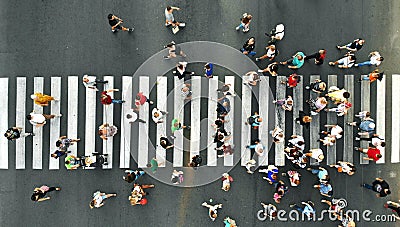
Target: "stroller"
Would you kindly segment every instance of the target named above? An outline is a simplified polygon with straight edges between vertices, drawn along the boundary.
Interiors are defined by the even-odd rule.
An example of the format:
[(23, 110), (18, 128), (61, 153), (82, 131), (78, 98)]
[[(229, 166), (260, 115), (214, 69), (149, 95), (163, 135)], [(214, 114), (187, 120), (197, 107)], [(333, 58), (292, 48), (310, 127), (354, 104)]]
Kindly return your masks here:
[(95, 152), (88, 156), (81, 156), (79, 162), (81, 163), (79, 163), (83, 170), (84, 169), (95, 169), (96, 167), (100, 167), (103, 165), (108, 165), (107, 158), (108, 154), (100, 154), (96, 152)]

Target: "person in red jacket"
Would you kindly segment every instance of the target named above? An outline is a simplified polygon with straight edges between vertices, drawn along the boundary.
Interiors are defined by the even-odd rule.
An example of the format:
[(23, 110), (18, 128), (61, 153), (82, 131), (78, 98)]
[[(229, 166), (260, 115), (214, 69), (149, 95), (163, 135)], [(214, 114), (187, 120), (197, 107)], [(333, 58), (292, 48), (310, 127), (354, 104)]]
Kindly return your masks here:
[(382, 156), (379, 149), (374, 147), (370, 147), (367, 149), (360, 148), (358, 147), (354, 147), (354, 149), (361, 152), (365, 154), (367, 154), (368, 157), (364, 157), (365, 160), (371, 160), (375, 161), (375, 162), (379, 160)]
[(143, 93), (144, 92), (140, 92), (136, 95), (135, 102), (136, 108), (139, 109), (140, 107), (141, 106), (147, 102), (151, 105), (153, 104), (153, 101), (149, 100)]
[(107, 94), (115, 91), (119, 91), (119, 89), (109, 89), (111, 90), (106, 90), (101, 93), (101, 97), (100, 99), (101, 103), (105, 105), (109, 105), (113, 103), (114, 105), (114, 103), (121, 104), (125, 102), (124, 100), (119, 100), (111, 98), (111, 96)]
[(291, 74), (287, 80), (285, 81), (281, 81), (282, 84), (287, 84), (287, 85), (289, 88), (293, 88), (297, 86), (301, 79), (297, 74)]

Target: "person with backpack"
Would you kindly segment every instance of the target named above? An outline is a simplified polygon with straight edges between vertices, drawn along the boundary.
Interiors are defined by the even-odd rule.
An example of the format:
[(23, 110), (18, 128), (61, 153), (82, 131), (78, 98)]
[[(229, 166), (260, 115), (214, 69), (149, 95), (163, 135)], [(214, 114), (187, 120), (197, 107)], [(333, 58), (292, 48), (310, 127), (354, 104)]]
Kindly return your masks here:
[(242, 28), (244, 33), (248, 32), (250, 29), (249, 30), (249, 25), (251, 21), (252, 17), (253, 16), (247, 13), (244, 13), (242, 19), (241, 17), (241, 21), (240, 25), (235, 28), (237, 31), (241, 28)]
[(200, 155), (196, 155), (192, 157), (191, 161), (188, 165), (190, 166), (188, 167), (196, 167), (200, 166), (201, 162), (202, 164), (202, 159)]
[(356, 58), (354, 54), (349, 52), (350, 53), (345, 54), (344, 57), (343, 57), (338, 60), (329, 62), (329, 65), (332, 66), (338, 65), (339, 68), (350, 68), (355, 65)]
[(316, 65), (320, 65), (323, 64), (326, 54), (326, 50), (324, 49), (322, 49), (317, 52), (313, 54), (309, 55), (305, 57), (305, 60), (313, 59), (313, 58), (315, 59), (315, 63)]
[(279, 65), (277, 62), (272, 62), (274, 63), (271, 63), (267, 66), (268, 67), (262, 70), (258, 70), (258, 72), (263, 73), (268, 72), (271, 76), (275, 76), (274, 77), (278, 75), (278, 71)]
[(255, 112), (254, 115), (251, 116), (246, 119), (248, 120), (244, 123), (247, 125), (249, 125), (253, 128), (251, 129), (258, 129), (258, 128), (261, 124), (261, 123), (263, 120), (257, 112)]
[(55, 191), (59, 191), (62, 189), (59, 187), (50, 187), (46, 185), (43, 185), (39, 188), (35, 188), (33, 193), (31, 197), (31, 200), (36, 202), (40, 202), (45, 201), (50, 199), (50, 197), (46, 197), (46, 195), (48, 192)]
[(14, 140), (18, 139), (22, 137), (32, 136), (36, 135), (32, 132), (23, 132), (23, 128), (19, 127), (11, 127), (5, 132), (4, 136), (9, 140)]
[(124, 176), (123, 175), (123, 180), (129, 183), (135, 182), (136, 181), (142, 176), (146, 173), (145, 172), (141, 170), (125, 170), (124, 172), (128, 175)]
[(266, 54), (265, 54), (262, 56), (258, 58), (256, 58), (256, 61), (258, 61), (268, 58), (269, 61), (273, 61), (278, 54), (279, 53), (274, 44), (267, 46), (266, 49)]

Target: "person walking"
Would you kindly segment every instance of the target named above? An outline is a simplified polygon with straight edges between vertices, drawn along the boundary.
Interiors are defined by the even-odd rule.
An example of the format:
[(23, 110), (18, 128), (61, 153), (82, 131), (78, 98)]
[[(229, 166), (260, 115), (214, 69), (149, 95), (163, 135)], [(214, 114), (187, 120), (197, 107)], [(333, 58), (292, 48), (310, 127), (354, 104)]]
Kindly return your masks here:
[(381, 73), (380, 74), (379, 69), (376, 69), (373, 71), (368, 75), (361, 75), (361, 78), (357, 81), (360, 82), (365, 81), (369, 81), (370, 84), (378, 80), (381, 81), (383, 78), (384, 73), (383, 72)]
[(153, 119), (154, 123), (158, 124), (159, 123), (163, 123), (165, 118), (168, 113), (169, 112), (163, 111), (161, 110), (156, 107), (154, 109), (153, 107), (152, 114), (152, 121)]
[(42, 185), (41, 187), (37, 188), (35, 188), (33, 193), (31, 197), (31, 200), (36, 202), (40, 202), (45, 201), (51, 199), (51, 197), (46, 197), (46, 195), (48, 192), (55, 191), (59, 191), (62, 189), (59, 187), (50, 187), (46, 185)]
[(336, 168), (339, 173), (345, 173), (349, 175), (350, 176), (354, 175), (356, 169), (353, 163), (342, 161), (338, 161), (337, 164), (328, 166)]
[(202, 162), (202, 159), (200, 155), (196, 155), (191, 158), (191, 162), (189, 163), (188, 164), (189, 167), (194, 167), (196, 170), (196, 167), (199, 167)]
[(274, 184), (275, 188), (275, 192), (273, 196), (274, 201), (279, 204), (284, 195), (287, 193), (288, 189), (288, 188), (283, 181), (278, 181), (278, 182)]
[(254, 51), (255, 45), (255, 37), (250, 37), (244, 44), (242, 48), (240, 50), (243, 54), (253, 56), (255, 56), (256, 52)]
[(204, 74), (206, 78), (211, 79), (209, 78), (213, 78), (213, 64), (211, 63), (207, 63), (204, 67), (205, 73), (206, 74)]
[(309, 150), (309, 152), (305, 154), (308, 157), (312, 157), (310, 158), (317, 159), (315, 160), (319, 163), (323, 161), (324, 159), (324, 155), (322, 150), (318, 148), (314, 149)]
[(249, 174), (253, 174), (256, 169), (256, 161), (254, 159), (250, 159), (245, 165), (246, 171)]
[(289, 88), (295, 88), (301, 80), (301, 77), (294, 73), (290, 75), (286, 80), (283, 80), (282, 79), (281, 84), (287, 84), (285, 85)]
[(237, 227), (236, 221), (233, 219), (229, 217), (225, 217), (227, 218), (224, 218), (224, 222), (223, 222), (225, 225), (225, 227)]
[(358, 130), (360, 131), (358, 134), (359, 136), (364, 135), (369, 136), (373, 135), (376, 129), (376, 125), (374, 120), (373, 119), (368, 117), (369, 118), (366, 118), (359, 123), (357, 124), (357, 122), (348, 122), (346, 123), (350, 126), (356, 126), (358, 125)]
[(328, 103), (325, 97), (319, 97), (315, 99), (306, 100), (306, 103), (308, 103), (310, 107), (311, 113), (311, 115), (316, 115), (326, 107)]
[(307, 216), (308, 218), (308, 220), (312, 220), (314, 217), (316, 213), (316, 211), (314, 207), (314, 203), (310, 201), (306, 201), (308, 202), (301, 202), (302, 205), (304, 205), (304, 207), (301, 207), (296, 204), (291, 204), (290, 207), (295, 209), (299, 211), (303, 214)]
[(104, 200), (111, 197), (116, 197), (117, 195), (118, 194), (112, 193), (108, 194), (103, 192), (97, 191), (93, 194), (93, 198), (89, 205), (89, 206), (91, 209), (95, 208), (99, 208), (103, 206), (104, 204)]
[(71, 151), (64, 150), (58, 149), (56, 150), (54, 150), (56, 151), (51, 154), (52, 159), (53, 158), (58, 159), (58, 158), (68, 154), (69, 153), (71, 153)]
[(157, 157), (155, 157), (151, 159), (149, 164), (146, 165), (146, 167), (151, 169), (152, 173), (155, 174), (158, 169), (158, 168), (161, 163), (159, 163), (157, 159), (155, 158)]
[(342, 45), (337, 45), (336, 47), (340, 50), (345, 49), (351, 52), (355, 52), (361, 49), (363, 46), (365, 42), (366, 41), (360, 38), (359, 38), (357, 39), (356, 39), (350, 43), (340, 46)]
[(229, 95), (235, 97), (236, 95), (234, 91), (233, 91), (231, 87), (233, 85), (229, 84), (223, 84), (222, 87), (217, 89), (217, 92), (222, 93), (223, 93), (224, 97), (225, 96)]
[(231, 110), (231, 107), (229, 98), (225, 97), (221, 97), (223, 98), (218, 99), (217, 108), (217, 117), (223, 120), (224, 120), (224, 117), (228, 115), (228, 114)]
[(328, 89), (328, 93), (325, 96), (329, 97), (334, 103), (335, 104), (339, 104), (345, 102), (350, 97), (350, 93), (346, 90), (344, 89), (340, 89), (336, 86), (332, 86)]
[(80, 138), (74, 139), (67, 138), (67, 136), (60, 136), (56, 142), (56, 147), (61, 150), (67, 150), (69, 147), (70, 146), (80, 141)]
[(203, 206), (208, 208), (209, 210), (209, 216), (212, 221), (216, 221), (214, 220), (216, 219), (218, 215), (217, 214), (217, 209), (221, 209), (222, 208), (222, 204), (209, 205), (207, 202), (203, 202), (202, 205)]
[(301, 68), (304, 64), (304, 60), (305, 56), (303, 52), (299, 51), (289, 59), (283, 62), (280, 62), (280, 64), (284, 65), (288, 65), (288, 68), (293, 69), (297, 69)]
[(365, 183), (361, 184), (361, 186), (372, 191), (377, 192), (376, 197), (386, 197), (386, 196), (391, 194), (391, 192), (389, 188), (389, 184), (384, 180), (381, 178), (376, 178), (372, 183), (372, 185), (367, 184)]
[(400, 204), (397, 202), (391, 201), (387, 201), (384, 205), (384, 207), (390, 209), (398, 215), (393, 214), (392, 215), (395, 219), (400, 220)]
[(260, 115), (256, 112), (254, 112), (254, 115), (248, 117), (246, 122), (245, 123), (246, 125), (250, 125), (252, 128), (253, 129), (258, 129), (261, 124), (263, 120)]
[(101, 139), (106, 140), (108, 140), (109, 137), (112, 137), (117, 134), (118, 130), (118, 128), (116, 126), (108, 124), (109, 123), (105, 123), (101, 125), (100, 124), (98, 131), (98, 133)]
[(23, 138), (28, 136), (32, 136), (36, 135), (32, 132), (23, 132), (23, 128), (21, 127), (11, 127), (5, 132), (4, 137), (5, 137), (9, 140), (14, 140), (18, 139), (22, 137)]
[(63, 115), (61, 114), (56, 115), (52, 114), (49, 115), (45, 114), (37, 114), (33, 111), (28, 115), (26, 117), (33, 126), (40, 127), (45, 125), (46, 123), (46, 119), (54, 119), (56, 117), (60, 117)]
[(86, 89), (92, 89), (96, 91), (98, 91), (98, 84), (105, 84), (109, 82), (107, 81), (99, 80), (94, 78), (90, 78), (87, 74), (85, 74), (82, 79), (82, 82)]
[(384, 137), (377, 134), (373, 134), (371, 137), (365, 138), (359, 137), (355, 137), (355, 140), (358, 141), (362, 140), (363, 141), (369, 141), (370, 145), (371, 145), (377, 148), (385, 147), (386, 144), (385, 139)]
[(268, 67), (262, 70), (259, 70), (257, 71), (263, 73), (268, 72), (271, 76), (275, 76), (274, 77), (278, 75), (278, 70), (279, 66), (277, 62), (272, 62), (274, 63), (271, 63), (267, 66)]
[(277, 106), (281, 106), (282, 109), (286, 111), (292, 111), (293, 107), (293, 101), (292, 96), (289, 95), (286, 99), (274, 100), (273, 99), (273, 103), (277, 105)]
[(312, 187), (319, 189), (320, 193), (322, 196), (331, 197), (333, 193), (333, 189), (330, 183), (326, 183), (322, 182), (320, 183), (315, 185)]
[(277, 177), (279, 172), (277, 167), (273, 165), (268, 165), (268, 168), (266, 169), (260, 169), (259, 172), (262, 173), (266, 173), (267, 175), (267, 177), (263, 177), (264, 180), (267, 180), (270, 185), (274, 184), (278, 182), (278, 178)]
[(172, 136), (170, 137), (171, 139), (168, 139), (168, 137), (163, 135), (160, 138), (160, 146), (167, 150), (173, 148), (174, 146), (175, 145), (171, 142), (172, 140), (172, 138), (175, 138)]
[(266, 151), (264, 145), (262, 144), (260, 139), (256, 139), (252, 141), (252, 144), (248, 145), (246, 145), (246, 149), (254, 149), (256, 154), (259, 156), (263, 156), (268, 152), (264, 152)]
[(168, 56), (164, 56), (164, 59), (167, 59), (176, 58), (178, 53), (181, 57), (186, 57), (186, 55), (181, 49), (174, 41), (169, 42), (164, 48), (168, 49)]
[(171, 131), (173, 135), (175, 131), (183, 129), (190, 129), (190, 126), (183, 125), (178, 118), (174, 118), (171, 123)]
[(329, 65), (332, 66), (338, 65), (339, 68), (350, 68), (355, 65), (356, 58), (354, 54), (349, 52), (350, 53), (345, 54), (343, 58), (341, 58), (338, 60), (329, 62)]
[(182, 10), (178, 7), (171, 6), (167, 6), (165, 10), (164, 11), (166, 20), (165, 21), (165, 26), (167, 27), (171, 25), (174, 27), (178, 26), (181, 27), (185, 27), (186, 25), (186, 24), (181, 22), (177, 22), (174, 17), (173, 12), (175, 10), (179, 11)]
[(191, 100), (192, 96), (192, 91), (190, 90), (191, 84), (187, 83), (183, 83), (181, 87), (181, 96), (184, 97), (185, 102), (186, 101)]
[(233, 182), (233, 178), (227, 173), (223, 173), (222, 176), (222, 187), (221, 189), (225, 191), (229, 191), (231, 186), (231, 182)]
[(324, 135), (338, 139), (342, 138), (343, 132), (343, 128), (341, 126), (337, 125), (325, 125), (323, 126), (327, 128), (327, 131), (321, 131), (321, 134)]
[(312, 117), (307, 114), (304, 112), (300, 110), (299, 113), (299, 117), (295, 119), (295, 122), (298, 123), (303, 126), (307, 126), (305, 127), (308, 128), (312, 120)]
[(311, 59), (315, 59), (315, 61), (314, 61), (316, 65), (322, 65), (326, 56), (326, 50), (324, 49), (320, 49), (319, 51), (313, 54), (309, 55), (308, 55), (303, 59), (307, 60)]
[(116, 92), (120, 90), (118, 89), (108, 89), (110, 90), (106, 90), (102, 92), (101, 93), (100, 100), (103, 105), (117, 104), (121, 104), (125, 102), (124, 100), (119, 100), (111, 98), (111, 96), (107, 93)]
[(326, 112), (336, 112), (336, 113), (338, 117), (342, 116), (347, 115), (348, 111), (352, 106), (352, 105), (353, 104), (348, 101), (344, 101), (344, 102), (337, 105), (337, 107), (325, 109)]
[(308, 171), (311, 171), (312, 174), (317, 175), (320, 183), (328, 183), (330, 181), (330, 177), (327, 170), (324, 168), (320, 166), (316, 167), (318, 168), (307, 168)]
[(258, 61), (268, 58), (269, 61), (273, 61), (278, 53), (278, 50), (277, 50), (275, 45), (273, 44), (266, 47), (266, 54), (258, 58), (256, 58), (256, 61)]
[(359, 67), (367, 65), (368, 66), (372, 66), (372, 65), (376, 66), (376, 67), (380, 65), (384, 59), (380, 54), (378, 51), (374, 51), (369, 54), (370, 59), (371, 60), (360, 63), (354, 64), (355, 67)]
[(129, 123), (136, 123), (134, 122), (142, 123), (146, 123), (146, 121), (139, 118), (138, 114), (135, 110), (137, 109), (130, 109), (129, 111), (125, 112), (125, 120)]
[(135, 98), (135, 102), (136, 110), (139, 110), (140, 106), (144, 105), (147, 102), (151, 105), (155, 103), (146, 97), (148, 96), (146, 96), (142, 93), (144, 92), (138, 92)]
[(307, 90), (312, 90), (314, 92), (319, 94), (325, 91), (326, 87), (326, 83), (319, 79), (315, 79), (314, 82), (313, 82), (309, 85), (304, 88)]
[(183, 183), (184, 178), (184, 174), (183, 171), (178, 171), (174, 169), (172, 173), (171, 180), (172, 183), (175, 184), (179, 184)]
[(117, 32), (119, 30), (131, 32), (135, 29), (132, 27), (133, 28), (128, 28), (121, 25), (123, 22), (123, 20), (115, 15), (113, 14), (109, 14), (107, 17), (109, 21), (109, 25), (111, 26), (111, 29), (113, 33)]
[(280, 127), (276, 126), (274, 129), (269, 132), (273, 138), (273, 142), (276, 144), (284, 142), (285, 138), (284, 135), (284, 131)]
[(43, 107), (46, 106), (48, 106), (48, 103), (51, 101), (59, 101), (59, 99), (55, 99), (55, 98), (49, 95), (46, 95), (42, 93), (35, 93), (30, 96), (33, 101), (34, 99), (34, 103)]
[(242, 28), (244, 33), (248, 32), (250, 29), (249, 27), (252, 17), (253, 16), (247, 13), (244, 13), (242, 19), (241, 17), (241, 21), (240, 25), (235, 28), (237, 31), (241, 28)]
[(185, 78), (186, 81), (187, 79), (187, 77), (196, 74), (193, 72), (186, 71), (187, 63), (188, 62), (179, 62), (177, 65), (176, 70), (173, 71), (173, 74), (179, 78), (180, 80)]
[(135, 182), (136, 181), (142, 176), (146, 173), (145, 172), (141, 170), (125, 170), (124, 173), (126, 173), (126, 176), (123, 176), (123, 180), (129, 183)]
[(268, 33), (265, 33), (266, 36), (270, 37), (270, 40), (268, 41), (268, 45), (274, 44), (278, 41), (282, 40), (284, 36), (284, 25), (282, 24), (278, 24), (277, 26)]
[(253, 71), (250, 71), (245, 74), (246, 78), (243, 79), (243, 84), (250, 86), (256, 86), (259, 81), (261, 81), (260, 77), (257, 72)]
[(369, 149), (358, 148), (360, 147), (355, 147), (353, 148), (357, 151), (359, 151), (367, 155), (367, 157), (363, 157), (364, 160), (369, 160), (377, 162), (382, 156), (380, 152), (381, 152), (378, 148), (372, 147), (367, 148)]

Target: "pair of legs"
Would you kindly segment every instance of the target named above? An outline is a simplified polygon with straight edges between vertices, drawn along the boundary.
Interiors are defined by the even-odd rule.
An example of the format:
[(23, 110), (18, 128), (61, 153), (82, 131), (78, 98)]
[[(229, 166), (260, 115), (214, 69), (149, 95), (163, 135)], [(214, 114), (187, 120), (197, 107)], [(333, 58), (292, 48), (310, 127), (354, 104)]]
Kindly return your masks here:
[(238, 30), (242, 28), (243, 30), (243, 32), (248, 32), (249, 30), (249, 24), (246, 24), (242, 23), (234, 29)]
[(46, 114), (42, 114), (45, 118), (46, 119), (52, 119), (56, 117), (60, 117), (63, 115), (60, 114), (56, 115), (52, 114), (48, 115)]
[(121, 104), (125, 102), (126, 101), (122, 100), (112, 99), (112, 103), (115, 104)]
[(254, 51), (247, 52), (249, 51), (247, 51), (243, 48), (239, 49), (242, 50), (240, 51), (246, 55), (255, 56), (256, 54), (256, 52)]
[(121, 25), (116, 26), (113, 30), (112, 28), (112, 31), (113, 33), (117, 32), (119, 30), (131, 32), (135, 29), (133, 28), (127, 28)]

